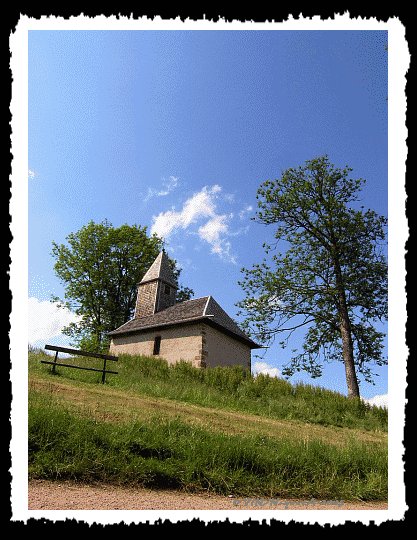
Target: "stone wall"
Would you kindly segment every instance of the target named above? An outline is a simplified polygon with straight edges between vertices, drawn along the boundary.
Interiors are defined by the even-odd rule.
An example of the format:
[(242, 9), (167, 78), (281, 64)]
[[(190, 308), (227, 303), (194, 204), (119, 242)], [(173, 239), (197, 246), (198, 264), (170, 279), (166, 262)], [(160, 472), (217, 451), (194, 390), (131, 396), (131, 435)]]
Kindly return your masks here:
[(170, 364), (183, 360), (192, 364), (197, 367), (202, 367), (201, 362), (203, 357), (202, 344), (202, 324), (196, 324), (179, 327), (172, 327), (164, 329), (125, 335), (126, 336), (113, 336), (110, 347), (110, 354), (119, 355), (125, 353), (133, 355), (141, 355), (152, 356), (155, 339), (156, 336), (161, 336), (160, 352), (158, 356), (167, 360), (169, 365)]
[(207, 367), (224, 366), (243, 365), (244, 369), (251, 369), (251, 351), (250, 347), (228, 335), (208, 325), (204, 325), (205, 334), (204, 339), (205, 362)]
[(243, 365), (244, 369), (251, 369), (251, 350), (248, 346), (216, 329), (204, 323), (198, 323), (181, 326), (166, 328), (159, 331), (155, 330), (122, 336), (114, 336), (111, 342), (110, 354), (119, 355), (125, 353), (133, 355), (141, 355), (152, 356), (156, 336), (161, 336), (160, 351), (158, 356), (167, 360), (169, 365), (182, 360), (190, 363), (196, 367), (207, 367)]

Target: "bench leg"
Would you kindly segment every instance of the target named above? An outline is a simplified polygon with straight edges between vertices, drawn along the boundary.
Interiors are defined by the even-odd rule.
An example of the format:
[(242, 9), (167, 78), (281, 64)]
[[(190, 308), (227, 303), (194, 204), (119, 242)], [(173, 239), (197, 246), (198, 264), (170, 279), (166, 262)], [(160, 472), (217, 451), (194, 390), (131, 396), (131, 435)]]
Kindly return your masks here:
[(55, 373), (56, 364), (58, 355), (58, 351), (57, 350), (55, 356), (54, 360), (54, 364), (52, 368), (52, 372)]
[(105, 375), (106, 363), (106, 359), (104, 359), (103, 371), (102, 376), (102, 384), (106, 383), (105, 382)]

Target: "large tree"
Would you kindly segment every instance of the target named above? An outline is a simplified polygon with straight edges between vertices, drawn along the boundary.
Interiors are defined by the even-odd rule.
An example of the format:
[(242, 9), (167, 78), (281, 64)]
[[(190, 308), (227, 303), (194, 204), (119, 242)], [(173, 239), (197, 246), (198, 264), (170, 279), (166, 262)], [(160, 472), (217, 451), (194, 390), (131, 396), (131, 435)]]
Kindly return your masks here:
[[(134, 311), (139, 282), (154, 261), (163, 246), (162, 241), (155, 235), (147, 237), (147, 227), (123, 225), (115, 228), (106, 220), (98, 224), (92, 221), (75, 233), (71, 233), (66, 238), (68, 245), (53, 243), (52, 255), (56, 260), (54, 267), (55, 272), (65, 289), (65, 300), (54, 297), (50, 300), (69, 309), (82, 318), (80, 322), (71, 324), (63, 329), (63, 333), (75, 339), (73, 344), (84, 350), (107, 350), (109, 343), (106, 333), (120, 326), (132, 318)], [(180, 287), (176, 301), (188, 300), (194, 293), (191, 289)], [(181, 270), (176, 265), (176, 260), (169, 259), (174, 275), (178, 280)]]
[(278, 180), (265, 182), (258, 190), (258, 211), (253, 219), (257, 222), (275, 227), (274, 244), (264, 246), (267, 254), (279, 245), (287, 248), (284, 255), (277, 253), (272, 256), (273, 268), (267, 265), (266, 259), (260, 264), (254, 264), (252, 270), (242, 269), (245, 276), (241, 284), (247, 297), (237, 304), (246, 316), (244, 327), (247, 332), (265, 344), (271, 344), (279, 333), (286, 337), (280, 344), (285, 347), (294, 330), (305, 328), (302, 351), (293, 350), (293, 358), (283, 371), (285, 377), (303, 369), (315, 377), (322, 376), (323, 361), (339, 360), (344, 362), (349, 397), (359, 396), (357, 371), (362, 374), (367, 382), (372, 382), (372, 373), (368, 364), (384, 365), (388, 362), (383, 357), (383, 341), (385, 334), (376, 330), (376, 322), (387, 320), (387, 265), (384, 253), (386, 218), (358, 205), (358, 193), (365, 181), (349, 179), (351, 168), (338, 169), (331, 165), (327, 155), (306, 162), (306, 167), (292, 168), (282, 172)]

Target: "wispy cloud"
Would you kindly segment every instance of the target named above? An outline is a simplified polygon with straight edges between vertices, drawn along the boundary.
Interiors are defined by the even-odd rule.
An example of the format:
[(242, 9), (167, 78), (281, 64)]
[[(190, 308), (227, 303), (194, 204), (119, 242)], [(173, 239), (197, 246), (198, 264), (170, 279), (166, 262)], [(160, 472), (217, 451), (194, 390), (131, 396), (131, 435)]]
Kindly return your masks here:
[(156, 196), (163, 196), (168, 195), (171, 191), (177, 187), (178, 182), (178, 178), (171, 176), (168, 181), (163, 180), (162, 189), (158, 191), (158, 190), (152, 188), (148, 188), (148, 193), (145, 199), (145, 201), (149, 200), (151, 197)]
[(153, 217), (154, 222), (151, 229), (151, 234), (155, 233), (162, 238), (168, 238), (175, 229), (181, 228), (186, 229), (192, 223), (203, 217), (214, 217), (216, 206), (214, 202), (217, 193), (222, 189), (216, 185), (210, 189), (206, 186), (199, 192), (195, 194), (183, 204), (183, 209), (179, 212), (175, 211), (175, 207), (166, 212)]
[(253, 207), (249, 205), (242, 210), (242, 211), (238, 213), (239, 217), (239, 218), (243, 220), (253, 209)]
[(197, 231), (192, 233), (198, 235), (200, 239), (205, 241), (211, 245), (211, 252), (217, 254), (221, 257), (231, 262), (236, 263), (236, 259), (231, 253), (231, 244), (226, 240), (229, 233), (229, 222), (232, 218), (234, 214), (218, 214), (216, 211), (217, 207), (216, 202), (222, 189), (219, 185), (215, 185), (210, 188), (206, 186), (200, 191), (195, 194), (185, 202), (181, 211), (176, 211), (174, 207), (166, 212), (153, 217), (153, 224), (151, 230), (151, 234), (155, 233), (160, 237), (166, 239), (172, 234), (181, 229), (187, 229), (193, 224), (202, 219), (209, 218), (204, 225), (200, 226)]
[(63, 328), (73, 322), (78, 322), (81, 318), (65, 308), (59, 308), (57, 304), (46, 301), (40, 301), (36, 298), (32, 297), (28, 299), (28, 318), (29, 322), (28, 333), (28, 341), (30, 345), (40, 341), (47, 341), (61, 335)]
[(33, 172), (30, 170), (28, 170), (28, 174), (29, 178), (33, 178), (34, 176), (34, 172)]
[(227, 234), (228, 230), (227, 215), (215, 215), (213, 218), (206, 222), (205, 226), (200, 226), (198, 230), (199, 237), (205, 240), (213, 246), (213, 252), (220, 252), (220, 245), (221, 241), (220, 236), (222, 234)]

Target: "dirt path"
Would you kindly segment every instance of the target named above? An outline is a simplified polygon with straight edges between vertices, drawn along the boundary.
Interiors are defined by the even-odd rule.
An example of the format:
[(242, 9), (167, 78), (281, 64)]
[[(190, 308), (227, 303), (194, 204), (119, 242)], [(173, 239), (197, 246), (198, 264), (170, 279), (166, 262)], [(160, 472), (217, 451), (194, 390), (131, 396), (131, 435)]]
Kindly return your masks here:
[(132, 489), (105, 485), (92, 485), (76, 484), (69, 482), (54, 482), (39, 480), (30, 480), (28, 487), (28, 510), (243, 510), (247, 511), (258, 510), (349, 510), (388, 510), (388, 502), (369, 503), (334, 501), (325, 501), (310, 499), (304, 500), (253, 498), (237, 498), (224, 496), (201, 494), (191, 494), (165, 490), (160, 491), (141, 488)]

